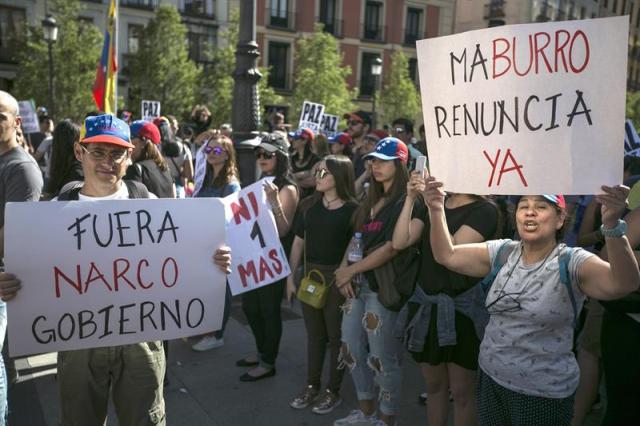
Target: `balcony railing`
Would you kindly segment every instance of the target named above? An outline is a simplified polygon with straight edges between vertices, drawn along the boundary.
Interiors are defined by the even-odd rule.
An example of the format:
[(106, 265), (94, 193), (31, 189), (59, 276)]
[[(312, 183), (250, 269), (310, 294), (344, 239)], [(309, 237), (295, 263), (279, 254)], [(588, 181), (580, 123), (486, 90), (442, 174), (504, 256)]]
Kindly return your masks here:
[(154, 11), (159, 5), (159, 0), (120, 0), (120, 5), (124, 7), (140, 9)]
[(295, 13), (289, 12), (284, 12), (280, 10), (276, 9), (267, 8), (266, 12), (267, 26), (275, 28), (293, 31), (295, 30)]
[(416, 41), (420, 39), (421, 35), (417, 32), (414, 30), (409, 30), (405, 29), (404, 36), (404, 44), (408, 46), (412, 46), (415, 47), (415, 45)]
[(206, 11), (199, 8), (192, 4), (186, 4), (180, 9), (180, 13), (184, 16), (192, 17), (197, 18), (201, 18), (215, 20), (216, 17), (214, 12)]
[(363, 24), (362, 27), (362, 40), (365, 41), (381, 42), (382, 43), (386, 41), (386, 26), (377, 25)]
[(501, 18), (505, 17), (505, 11), (504, 13), (505, 5), (505, 1), (492, 1), (484, 5), (484, 20), (492, 19)]
[(333, 35), (336, 37), (343, 37), (343, 29), (344, 21), (335, 19), (331, 20), (324, 20), (321, 18), (317, 18), (316, 21), (324, 25), (323, 30), (325, 32)]

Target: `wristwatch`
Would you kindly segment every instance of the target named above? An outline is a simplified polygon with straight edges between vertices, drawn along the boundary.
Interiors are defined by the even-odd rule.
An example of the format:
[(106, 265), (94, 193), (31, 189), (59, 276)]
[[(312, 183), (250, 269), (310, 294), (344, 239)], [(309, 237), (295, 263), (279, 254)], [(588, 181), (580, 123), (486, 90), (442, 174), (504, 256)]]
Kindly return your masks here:
[(627, 229), (627, 224), (624, 220), (619, 219), (615, 227), (609, 229), (604, 227), (604, 225), (601, 225), (600, 230), (602, 234), (605, 238), (609, 237), (610, 238), (619, 238), (626, 235)]

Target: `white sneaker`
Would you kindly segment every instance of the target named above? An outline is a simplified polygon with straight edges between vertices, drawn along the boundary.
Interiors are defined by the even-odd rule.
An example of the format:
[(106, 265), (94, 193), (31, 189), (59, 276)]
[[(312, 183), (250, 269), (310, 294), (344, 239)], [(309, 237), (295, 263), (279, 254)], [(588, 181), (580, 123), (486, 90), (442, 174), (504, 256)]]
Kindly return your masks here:
[(339, 419), (334, 422), (334, 426), (370, 426), (374, 424), (378, 420), (375, 415), (367, 416), (360, 410), (353, 410), (346, 418)]
[(224, 345), (224, 339), (222, 338), (218, 339), (214, 336), (205, 336), (199, 341), (192, 346), (192, 350), (202, 352), (221, 347)]

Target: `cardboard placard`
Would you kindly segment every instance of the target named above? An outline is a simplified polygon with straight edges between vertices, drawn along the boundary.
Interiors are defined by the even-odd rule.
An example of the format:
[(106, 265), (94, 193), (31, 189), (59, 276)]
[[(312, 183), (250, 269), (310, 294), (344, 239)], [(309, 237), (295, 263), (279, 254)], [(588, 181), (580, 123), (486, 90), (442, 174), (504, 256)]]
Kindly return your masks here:
[(141, 111), (142, 119), (146, 121), (153, 121), (157, 117), (161, 116), (161, 103), (158, 101), (142, 100), (141, 105)]
[(324, 105), (307, 101), (304, 101), (300, 117), (298, 128), (307, 128), (311, 129), (314, 133), (318, 133), (320, 131), (324, 113)]
[(447, 191), (476, 194), (539, 194), (543, 193), (588, 194), (600, 192), (600, 185), (617, 185), (622, 182), (624, 123), (627, 65), (628, 17), (623, 17), (502, 26), (449, 36), (417, 41), (417, 48), (421, 91), (431, 173), (444, 183)]
[(21, 117), (22, 121), (21, 126), (25, 134), (32, 133), (36, 133), (40, 131), (39, 122), (34, 106), (33, 101), (29, 100), (19, 101), (19, 113)]

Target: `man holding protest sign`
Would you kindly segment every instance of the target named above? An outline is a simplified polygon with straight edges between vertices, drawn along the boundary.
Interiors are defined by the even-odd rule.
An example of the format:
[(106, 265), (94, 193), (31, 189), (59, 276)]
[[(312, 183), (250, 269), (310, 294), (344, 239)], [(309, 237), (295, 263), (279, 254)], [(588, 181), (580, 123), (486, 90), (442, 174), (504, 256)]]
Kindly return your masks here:
[[(164, 351), (160, 340), (132, 344), (66, 351), (58, 353), (58, 377), (60, 389), (61, 424), (94, 425), (104, 424), (106, 418), (109, 396), (111, 392), (120, 424), (145, 424), (164, 425), (166, 421), (163, 393), (163, 380), (165, 369)], [(86, 118), (82, 132), (81, 141), (74, 146), (75, 157), (81, 162), (85, 178), (82, 186), (62, 191), (57, 200), (79, 200), (83, 202), (94, 202), (102, 200), (124, 200), (132, 198), (149, 198), (149, 194), (145, 187), (139, 184), (126, 184), (123, 180), (133, 146), (130, 141), (129, 126), (111, 114)], [(0, 297), (5, 301), (13, 299), (20, 289), (20, 280), (10, 273), (0, 273)], [(218, 250), (214, 257), (215, 263), (226, 272), (230, 268), (230, 253), (226, 250)]]

